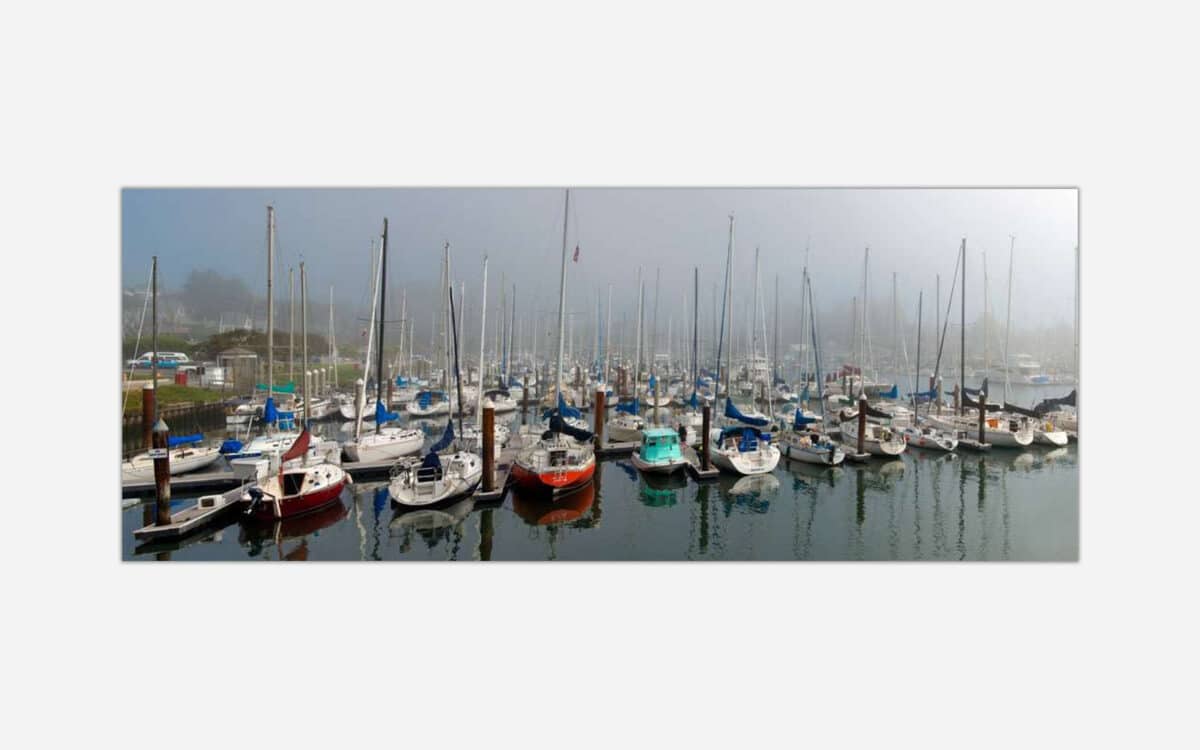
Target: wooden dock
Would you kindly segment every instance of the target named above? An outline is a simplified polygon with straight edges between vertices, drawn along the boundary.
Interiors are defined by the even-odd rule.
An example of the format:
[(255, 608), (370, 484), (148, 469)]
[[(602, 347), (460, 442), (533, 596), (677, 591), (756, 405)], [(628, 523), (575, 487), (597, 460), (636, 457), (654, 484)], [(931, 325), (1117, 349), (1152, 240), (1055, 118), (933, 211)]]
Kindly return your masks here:
[(194, 505), (172, 514), (170, 523), (162, 525), (152, 524), (133, 531), (134, 537), (139, 540), (152, 540), (178, 538), (192, 533), (243, 506), (242, 496), (243, 488), (239, 486), (220, 495), (210, 495), (199, 498)]
[[(508, 488), (511, 468), (517, 454), (518, 447), (512, 442), (501, 451), (496, 463), (494, 489), (488, 493), (484, 491), (481, 484), (473, 496), (476, 503), (502, 503)], [(519, 444), (519, 439), (513, 441)]]
[(610, 442), (606, 441), (601, 443), (600, 448), (594, 452), (598, 458), (614, 457), (631, 455), (641, 444), (633, 441), (625, 442)]
[[(171, 477), (170, 484), (172, 491), (190, 492), (210, 490), (223, 490), (240, 486), (245, 481), (231, 471), (212, 471), (208, 472), (195, 472)], [(356, 481), (386, 480), (395, 461), (380, 461), (376, 462), (343, 462), (339, 465)], [(122, 497), (137, 497), (155, 494), (154, 481), (122, 481)]]
[(688, 461), (687, 468), (688, 473), (697, 481), (710, 481), (718, 479), (721, 471), (710, 463), (708, 469), (702, 469), (699, 455), (695, 448), (685, 443), (681, 445), (681, 451), (683, 455)]

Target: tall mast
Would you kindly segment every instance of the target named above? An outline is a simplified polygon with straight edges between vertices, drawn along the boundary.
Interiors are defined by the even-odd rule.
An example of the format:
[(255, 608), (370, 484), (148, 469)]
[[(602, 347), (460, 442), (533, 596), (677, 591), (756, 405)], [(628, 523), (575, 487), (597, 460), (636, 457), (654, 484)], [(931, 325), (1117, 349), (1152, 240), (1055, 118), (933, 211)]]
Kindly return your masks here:
[(751, 320), (751, 344), (750, 365), (752, 369), (756, 363), (757, 353), (759, 299), (760, 257), (760, 249), (756, 245), (755, 254), (754, 277), (753, 308)]
[(267, 399), (273, 398), (273, 362), (274, 322), (273, 305), (274, 301), (273, 292), (273, 265), (275, 233), (273, 205), (267, 207), (268, 215), (267, 248), (267, 357)]
[(775, 301), (773, 317), (774, 333), (773, 356), (772, 381), (772, 388), (774, 385), (774, 380), (777, 379), (780, 359), (779, 354), (780, 328), (779, 307), (779, 276), (777, 272), (775, 276)]
[(515, 290), (515, 282), (512, 286), (512, 301), (510, 311), (507, 355), (505, 365), (505, 382), (502, 387), (507, 390), (512, 377), (512, 364), (514, 356), (513, 348), (514, 346), (513, 336), (515, 324), (516, 288)]
[(306, 293), (307, 287), (305, 264), (301, 260), (300, 265), (301, 304), (302, 338), (302, 372), (303, 384), (304, 429), (307, 429), (311, 416), (310, 404), (312, 399), (309, 389), (309, 381), (307, 376), (309, 359), (307, 345), (308, 341), (307, 322), (307, 297)]
[(693, 319), (692, 355), (691, 372), (691, 381), (690, 386), (693, 394), (696, 392), (698, 375), (698, 290), (698, 265), (694, 270)]
[(371, 245), (372, 267), (372, 299), (368, 324), (368, 340), (363, 365), (363, 377), (356, 393), (357, 402), (355, 432), (355, 441), (358, 441), (361, 435), (361, 430), (366, 401), (366, 374), (369, 370), (375, 326), (374, 321), (374, 313), (378, 301), (380, 264), (375, 254), (375, 244), (373, 239)]
[[(376, 374), (377, 404), (384, 404), (385, 409), (390, 406), (384, 402), (383, 377), (383, 365), (385, 342), (385, 319), (386, 297), (387, 260), (388, 220), (385, 216), (383, 226), (380, 266), (379, 316), (378, 320), (379, 342), (376, 365)], [(376, 420), (376, 434), (380, 434), (382, 430), (381, 420)]]
[(1075, 248), (1076, 260), (1075, 297), (1074, 340), (1074, 349), (1073, 376), (1075, 380), (1075, 384), (1078, 385), (1079, 376), (1079, 285), (1080, 279), (1079, 275), (1080, 259), (1079, 247), (1077, 244)]
[[(731, 299), (732, 281), (732, 264), (734, 249), (734, 217), (732, 212), (729, 217), (730, 221), (730, 230), (727, 256), (725, 302), (728, 328), (732, 339), (733, 331), (733, 319)], [(726, 394), (727, 400), (731, 400), (732, 346), (732, 341), (727, 352), (726, 381)]]
[(815, 311), (815, 303), (811, 286), (811, 278), (805, 271), (805, 284), (808, 291), (809, 313), (814, 360), (815, 366), (814, 377), (818, 390), (818, 402), (821, 414), (824, 417), (823, 382), (821, 376), (817, 325)]
[(289, 267), (288, 272), (289, 294), (289, 361), (288, 374), (289, 382), (294, 383), (294, 339), (295, 317), (295, 288), (293, 272), (293, 268)]
[(640, 379), (642, 323), (643, 315), (643, 301), (644, 295), (643, 290), (642, 269), (639, 265), (638, 274), (638, 297), (635, 342), (635, 366), (633, 380), (633, 384), (634, 396), (636, 397)]
[(921, 389), (920, 368), (921, 338), (922, 311), (923, 297), (923, 290), (919, 293), (918, 310), (917, 341), (916, 344), (916, 376), (913, 394), (913, 399), (914, 415), (918, 414), (918, 393)]
[(892, 300), (893, 304), (893, 367), (892, 372), (898, 387), (900, 370), (899, 367), (899, 333), (897, 287), (897, 274), (893, 272)]
[(652, 329), (651, 334), (651, 371), (657, 375), (657, 356), (658, 352), (657, 347), (658, 316), (660, 295), (660, 285), (661, 267), (656, 268), (655, 295), (655, 300)]
[(336, 348), (335, 343), (334, 320), (334, 288), (331, 284), (330, 289), (329, 318), (329, 357), (333, 372), (333, 389), (338, 388), (337, 373)]
[(984, 302), (983, 326), (984, 328), (984, 377), (986, 378), (990, 373), (989, 330), (990, 326), (988, 283), (988, 279), (986, 259), (986, 252), (983, 252), (982, 257), (984, 284), (983, 296)]
[[(959, 416), (965, 414), (965, 316), (966, 278), (966, 241), (964, 236), (961, 246), (962, 262), (961, 281), (963, 288), (960, 293), (960, 379)], [(982, 392), (979, 397), (983, 399)]]
[(488, 268), (488, 258), (486, 254), (484, 258), (481, 304), (481, 315), (479, 372), (480, 376), (476, 408), (477, 424), (482, 430), (482, 403), (484, 388), (484, 348), (486, 325), (487, 272)]
[(1010, 398), (1010, 371), (1009, 346), (1011, 323), (1012, 301), (1013, 261), (1015, 246), (1015, 236), (1010, 235), (1010, 264), (1008, 278), (1008, 283), (1004, 353), (1005, 385), (1004, 397), (1007, 402)]
[(604, 351), (604, 372), (603, 377), (606, 388), (608, 387), (609, 365), (611, 341), (611, 316), (612, 308), (611, 306), (613, 285), (609, 283), (608, 288), (608, 300), (606, 312), (606, 321), (604, 329), (604, 337), (603, 341)]
[(152, 278), (151, 283), (152, 293), (151, 297), (152, 321), (152, 358), (151, 362), (152, 376), (152, 387), (154, 395), (154, 423), (157, 424), (159, 415), (159, 401), (157, 397), (158, 383), (158, 362), (157, 292), (157, 255), (152, 257)]
[(399, 372), (403, 370), (410, 377), (412, 376), (404, 367), (403, 359), (405, 350), (407, 328), (406, 293), (406, 288), (403, 288), (402, 295), (400, 325), (400, 340), (397, 353), (395, 369)]
[(567, 241), (569, 206), (569, 188), (565, 191), (564, 212), (564, 222), (561, 257), (560, 284), (560, 291), (558, 315), (558, 347), (555, 384), (554, 384), (556, 395), (555, 408), (562, 397), (561, 388), (564, 342), (564, 321), (566, 264), (567, 260)]
[(451, 311), (452, 303), (452, 286), (449, 253), (449, 244), (447, 240), (444, 245), (444, 268), (443, 311), (444, 321), (443, 330), (444, 334), (443, 387), (449, 399), (450, 375), (450, 352), (451, 340), (454, 335)]

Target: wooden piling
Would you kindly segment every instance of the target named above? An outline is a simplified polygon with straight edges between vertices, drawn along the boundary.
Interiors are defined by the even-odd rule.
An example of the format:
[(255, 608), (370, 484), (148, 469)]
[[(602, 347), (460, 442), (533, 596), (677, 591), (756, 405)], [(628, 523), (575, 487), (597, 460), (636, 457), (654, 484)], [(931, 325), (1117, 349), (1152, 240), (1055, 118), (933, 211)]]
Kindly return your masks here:
[(597, 386), (594, 396), (594, 436), (593, 440), (595, 449), (600, 450), (604, 425), (605, 409), (605, 393), (602, 387)]
[(153, 383), (148, 383), (143, 386), (142, 397), (142, 418), (143, 446), (145, 450), (149, 450), (153, 447), (152, 440), (152, 431), (155, 421), (156, 397), (156, 392)]
[(707, 471), (709, 467), (710, 421), (711, 423), (711, 406), (706, 402), (702, 408), (702, 426), (700, 463), (703, 470)]
[(171, 524), (170, 499), (169, 439), (169, 428), (161, 418), (154, 426), (152, 432), (152, 456), (153, 460), (156, 491), (156, 525), (161, 526)]
[(985, 419), (987, 395), (985, 389), (981, 388), (978, 395), (979, 403), (979, 443), (985, 443)]
[(481, 434), (483, 470), (483, 492), (493, 492), (495, 488), (495, 473), (494, 468), (495, 458), (494, 439), (495, 435), (494, 422), (494, 402), (489, 398), (485, 398), (482, 409)]
[(860, 455), (864, 453), (864, 447), (866, 424), (866, 412), (867, 402), (865, 395), (861, 395), (859, 403), (858, 418), (858, 426), (857, 447), (856, 452)]

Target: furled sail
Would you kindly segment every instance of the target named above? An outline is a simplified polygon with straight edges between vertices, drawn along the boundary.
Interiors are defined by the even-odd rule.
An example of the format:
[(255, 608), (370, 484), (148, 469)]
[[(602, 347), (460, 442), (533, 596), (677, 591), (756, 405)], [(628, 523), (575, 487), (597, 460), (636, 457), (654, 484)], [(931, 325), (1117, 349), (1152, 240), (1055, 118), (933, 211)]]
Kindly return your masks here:
[(623, 403), (616, 406), (617, 411), (633, 415), (637, 415), (639, 412), (639, 399), (635, 396), (631, 402)]
[(375, 416), (377, 424), (382, 424), (389, 421), (395, 420), (399, 418), (399, 414), (395, 412), (391, 412), (386, 409), (381, 401), (376, 402)]
[(766, 426), (769, 422), (768, 418), (762, 417), (763, 418), (750, 417), (740, 412), (731, 399), (727, 397), (724, 414), (726, 417), (734, 419), (748, 425), (759, 427)]
[(196, 443), (202, 441), (204, 437), (202, 433), (195, 433), (195, 434), (176, 436), (168, 436), (168, 447), (174, 447), (187, 444)]

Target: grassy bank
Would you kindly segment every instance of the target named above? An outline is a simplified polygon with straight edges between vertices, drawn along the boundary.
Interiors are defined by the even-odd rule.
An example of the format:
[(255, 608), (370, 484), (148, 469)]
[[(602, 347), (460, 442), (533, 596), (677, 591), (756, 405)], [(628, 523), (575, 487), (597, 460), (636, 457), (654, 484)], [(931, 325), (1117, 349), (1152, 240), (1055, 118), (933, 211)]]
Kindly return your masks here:
[[(197, 404), (221, 401), (223, 397), (221, 391), (176, 385), (160, 385), (157, 390), (158, 403), (160, 407), (176, 404), (187, 403)], [(125, 407), (125, 414), (140, 413), (142, 408), (142, 388), (129, 391)], [(122, 393), (122, 400), (127, 397)]]

